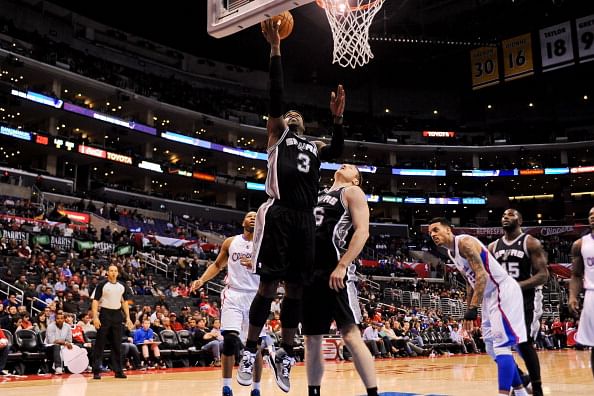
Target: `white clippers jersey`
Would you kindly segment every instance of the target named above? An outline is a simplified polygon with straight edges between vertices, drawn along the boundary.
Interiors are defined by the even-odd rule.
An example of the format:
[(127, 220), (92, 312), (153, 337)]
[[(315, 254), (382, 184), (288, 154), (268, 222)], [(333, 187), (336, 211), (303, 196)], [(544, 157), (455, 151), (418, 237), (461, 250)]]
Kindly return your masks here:
[(477, 241), (481, 247), (480, 257), (483, 265), (488, 275), (487, 283), (485, 289), (485, 295), (497, 292), (500, 284), (507, 279), (511, 279), (507, 272), (488, 250), (486, 246), (475, 237), (463, 234), (455, 236), (454, 256), (448, 249), (448, 254), (453, 261), (457, 269), (462, 272), (470, 284), (474, 288), (476, 280), (476, 275), (466, 259), (461, 256), (459, 250), (459, 243), (462, 238), (471, 238)]
[(244, 239), (243, 235), (236, 235), (233, 239), (229, 248), (228, 254), (227, 271), (227, 275), (225, 279), (225, 283), (229, 288), (248, 291), (257, 291), (259, 284), (259, 276), (254, 273), (249, 269), (240, 264), (240, 260), (243, 258), (247, 258), (251, 259), (252, 256), (253, 242)]
[(581, 254), (583, 259), (584, 265), (584, 282), (583, 287), (587, 290), (594, 290), (594, 238), (591, 232), (581, 238), (582, 242), (581, 249)]

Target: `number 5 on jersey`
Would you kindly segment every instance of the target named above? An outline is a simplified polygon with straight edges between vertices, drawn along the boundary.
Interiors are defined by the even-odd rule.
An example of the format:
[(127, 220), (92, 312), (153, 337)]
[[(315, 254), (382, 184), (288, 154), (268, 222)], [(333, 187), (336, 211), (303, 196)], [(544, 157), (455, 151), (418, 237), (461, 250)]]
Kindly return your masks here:
[(324, 208), (318, 207), (317, 206), (314, 210), (314, 212), (316, 227), (322, 226), (321, 225), (324, 219), (325, 213), (325, 212)]

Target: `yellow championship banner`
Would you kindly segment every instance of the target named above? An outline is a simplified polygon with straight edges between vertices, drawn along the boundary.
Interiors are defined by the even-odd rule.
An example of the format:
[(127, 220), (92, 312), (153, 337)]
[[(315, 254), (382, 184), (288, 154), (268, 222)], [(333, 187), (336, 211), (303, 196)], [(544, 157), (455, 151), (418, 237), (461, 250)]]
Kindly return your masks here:
[(525, 34), (502, 41), (502, 46), (504, 70), (504, 79), (507, 81), (531, 75), (534, 73), (534, 69), (532, 47), (532, 42), (530, 33)]
[(497, 47), (480, 47), (470, 51), (470, 56), (472, 76), (472, 89), (474, 90), (499, 83), (499, 72), (497, 51)]

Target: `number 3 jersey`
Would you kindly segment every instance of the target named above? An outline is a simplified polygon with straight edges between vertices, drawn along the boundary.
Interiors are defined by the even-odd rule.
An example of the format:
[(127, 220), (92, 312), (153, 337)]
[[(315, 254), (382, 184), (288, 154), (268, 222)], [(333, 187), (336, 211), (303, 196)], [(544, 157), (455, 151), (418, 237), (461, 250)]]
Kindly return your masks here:
[(317, 277), (327, 277), (335, 268), (341, 257), (347, 249), (354, 230), (350, 213), (343, 200), (345, 187), (334, 190), (323, 190), (318, 197), (318, 202), (314, 210), (316, 225), (316, 232), (315, 265), (314, 275)]
[[(532, 263), (526, 245), (528, 234), (522, 233), (512, 241), (508, 241), (502, 237), (497, 240), (493, 249), (493, 255), (512, 278), (519, 282), (527, 279), (532, 276)], [(529, 289), (522, 289), (524, 300), (524, 304), (528, 306), (534, 303), (535, 291), (534, 287)]]
[(266, 192), (268, 196), (277, 200), (284, 206), (296, 209), (309, 209), (315, 207), (319, 186), (320, 163), (316, 145), (292, 132), (287, 128), (274, 146), (268, 147), (268, 172), (266, 182)]

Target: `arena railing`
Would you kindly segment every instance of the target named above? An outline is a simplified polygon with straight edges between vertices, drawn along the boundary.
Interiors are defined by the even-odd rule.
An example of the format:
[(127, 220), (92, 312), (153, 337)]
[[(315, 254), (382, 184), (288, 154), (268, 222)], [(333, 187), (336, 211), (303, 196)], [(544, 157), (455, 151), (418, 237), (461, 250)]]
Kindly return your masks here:
[(2, 287), (0, 287), (0, 292), (4, 294), (7, 298), (9, 295), (14, 293), (17, 297), (18, 301), (19, 299), (21, 303), (24, 303), (24, 291), (17, 287), (1, 279), (0, 280), (0, 285), (6, 286), (6, 290)]
[(149, 253), (141, 252), (137, 252), (137, 254), (144, 262), (146, 264), (152, 267), (157, 271), (160, 271), (164, 273), (166, 277), (170, 274), (170, 270), (169, 265), (160, 260)]
[[(462, 300), (436, 296), (424, 293), (405, 291), (395, 288), (386, 288), (384, 291), (384, 298), (388, 298), (398, 304), (401, 304), (407, 307), (412, 307), (434, 309), (439, 309), (445, 315), (458, 319), (462, 318), (465, 311), (466, 303)], [(363, 298), (359, 299), (367, 302), (370, 300)], [(389, 307), (393, 307), (392, 305), (381, 303)]]

